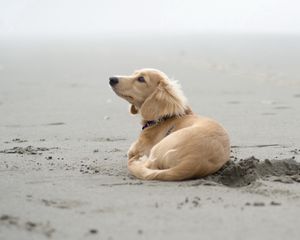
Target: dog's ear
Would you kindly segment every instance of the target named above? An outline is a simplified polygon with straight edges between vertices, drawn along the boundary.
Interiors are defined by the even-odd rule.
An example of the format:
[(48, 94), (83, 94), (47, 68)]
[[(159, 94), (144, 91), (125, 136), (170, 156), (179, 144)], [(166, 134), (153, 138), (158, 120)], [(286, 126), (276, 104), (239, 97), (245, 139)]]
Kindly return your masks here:
[(186, 100), (181, 91), (179, 85), (174, 82), (168, 82), (164, 81), (159, 84), (154, 92), (147, 98), (143, 104), (140, 109), (140, 113), (144, 120), (156, 120), (164, 116), (183, 115), (187, 107), (186, 104)]
[(133, 114), (137, 114), (138, 113), (138, 109), (132, 104), (130, 106), (130, 113)]

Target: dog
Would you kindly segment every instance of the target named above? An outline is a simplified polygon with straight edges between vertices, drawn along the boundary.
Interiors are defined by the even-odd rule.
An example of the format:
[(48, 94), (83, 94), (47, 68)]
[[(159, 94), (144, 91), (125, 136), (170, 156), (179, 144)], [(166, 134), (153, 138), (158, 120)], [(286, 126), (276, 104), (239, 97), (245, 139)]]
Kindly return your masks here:
[(148, 180), (177, 181), (204, 177), (217, 171), (230, 159), (230, 142), (228, 134), (224, 128), (214, 120), (194, 114), (188, 104), (177, 82), (169, 80), (166, 74), (156, 69), (141, 69), (128, 76), (115, 76), (109, 78), (109, 83), (114, 92), (120, 97), (126, 100), (130, 103), (130, 112), (133, 114), (140, 114), (142, 119), (142, 130), (138, 139), (131, 146), (128, 152), (128, 168), (130, 173), (139, 179)]

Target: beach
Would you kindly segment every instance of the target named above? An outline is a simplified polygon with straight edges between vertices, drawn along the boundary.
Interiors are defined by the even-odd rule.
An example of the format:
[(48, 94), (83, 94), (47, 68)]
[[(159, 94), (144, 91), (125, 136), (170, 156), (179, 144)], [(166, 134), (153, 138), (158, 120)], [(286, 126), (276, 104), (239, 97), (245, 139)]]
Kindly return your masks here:
[[(295, 239), (299, 239), (300, 191), (300, 79), (299, 71), (300, 55), (300, 35), (274, 35), (210, 34), (204, 35), (178, 35), (114, 37), (105, 37), (91, 40), (63, 39), (25, 41), (0, 40), (0, 239), (184, 239)], [(177, 182), (141, 181), (130, 175), (127, 170), (127, 150), (141, 131), (140, 117), (129, 115), (128, 103), (116, 96), (107, 84), (110, 76), (131, 74), (134, 70), (146, 67), (160, 69), (172, 79), (179, 81), (193, 111), (198, 114), (216, 119), (227, 129), (231, 139), (231, 162), (214, 175), (201, 179)]]

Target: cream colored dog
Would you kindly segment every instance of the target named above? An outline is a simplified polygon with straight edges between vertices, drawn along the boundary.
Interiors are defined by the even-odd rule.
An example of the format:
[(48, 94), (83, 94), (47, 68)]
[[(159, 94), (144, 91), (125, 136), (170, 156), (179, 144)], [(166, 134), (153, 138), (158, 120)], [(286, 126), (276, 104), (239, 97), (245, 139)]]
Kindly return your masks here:
[(166, 75), (160, 71), (153, 69), (143, 69), (133, 73), (131, 76), (121, 76), (111, 77), (109, 83), (116, 94), (126, 100), (131, 104), (130, 110), (132, 114), (140, 114), (142, 118), (143, 129), (137, 141), (132, 144), (128, 153), (128, 168), (131, 173), (138, 178), (150, 180), (164, 180), (169, 181), (190, 179), (202, 177), (213, 173), (220, 169), (229, 159), (230, 151), (230, 144), (228, 134), (220, 124), (208, 118), (198, 116), (193, 113), (188, 105), (185, 98), (176, 82), (170, 81)]

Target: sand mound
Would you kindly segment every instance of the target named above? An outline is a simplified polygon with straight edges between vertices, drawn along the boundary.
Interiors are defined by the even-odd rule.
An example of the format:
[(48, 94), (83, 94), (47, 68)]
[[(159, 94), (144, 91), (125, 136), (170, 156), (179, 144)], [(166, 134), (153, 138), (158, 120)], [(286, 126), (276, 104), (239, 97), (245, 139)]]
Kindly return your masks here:
[(261, 179), (275, 181), (286, 183), (300, 182), (300, 163), (296, 162), (294, 158), (279, 160), (269, 160), (267, 159), (262, 161), (253, 157), (249, 157), (251, 158), (243, 159), (237, 162), (230, 161), (223, 166), (218, 172), (205, 178), (206, 180), (233, 187), (238, 187), (245, 186), (250, 184), (258, 179)]

